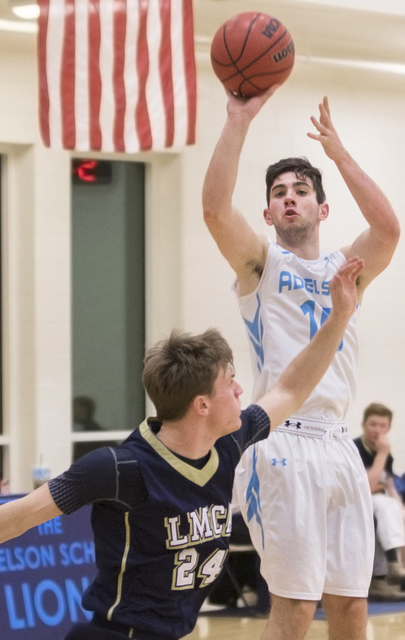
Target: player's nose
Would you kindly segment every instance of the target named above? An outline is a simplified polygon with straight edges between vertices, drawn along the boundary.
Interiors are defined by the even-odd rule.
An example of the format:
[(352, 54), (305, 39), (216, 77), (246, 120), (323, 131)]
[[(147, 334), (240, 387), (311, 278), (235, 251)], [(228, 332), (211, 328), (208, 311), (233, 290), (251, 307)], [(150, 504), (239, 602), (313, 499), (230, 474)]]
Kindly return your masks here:
[(238, 397), (243, 393), (243, 389), (239, 383), (236, 383), (235, 388), (235, 393), (236, 397)]
[(285, 196), (285, 202), (292, 203), (290, 202), (295, 202), (294, 192), (287, 192)]

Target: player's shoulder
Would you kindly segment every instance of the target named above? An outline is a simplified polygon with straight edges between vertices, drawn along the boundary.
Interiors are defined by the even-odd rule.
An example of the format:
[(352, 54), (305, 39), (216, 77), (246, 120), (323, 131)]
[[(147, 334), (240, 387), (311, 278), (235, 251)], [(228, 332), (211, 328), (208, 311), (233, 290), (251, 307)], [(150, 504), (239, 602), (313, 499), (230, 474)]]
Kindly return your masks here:
[(129, 434), (129, 435), (120, 445), (111, 448), (114, 456), (121, 461), (132, 459), (135, 453), (139, 451), (142, 445), (143, 439), (140, 432), (139, 427)]
[(269, 237), (265, 236), (265, 258), (262, 276), (260, 280), (264, 280), (267, 274), (274, 273), (278, 266), (282, 266), (292, 258), (294, 258), (294, 254), (289, 251), (285, 249), (280, 245), (270, 239)]
[(74, 462), (72, 466), (77, 465), (75, 466), (98, 467), (96, 466), (104, 467), (104, 465), (114, 461), (114, 457), (113, 452), (114, 448), (109, 446), (103, 446), (95, 449), (87, 453), (79, 458)]
[(118, 463), (132, 460), (139, 449), (139, 434), (137, 434), (137, 430), (134, 430), (121, 444), (117, 444), (114, 446), (105, 446), (97, 448), (78, 459), (73, 465), (79, 466), (82, 468), (101, 468), (106, 469), (110, 466), (114, 467)]
[(267, 246), (267, 252), (268, 256), (276, 256), (280, 257), (287, 254), (291, 253), (291, 252), (284, 248), (276, 242), (272, 241), (271, 238), (270, 238), (266, 236)]
[(351, 245), (346, 245), (348, 246), (341, 247), (341, 248), (334, 251), (331, 255), (336, 257), (338, 259), (345, 261), (350, 257)]

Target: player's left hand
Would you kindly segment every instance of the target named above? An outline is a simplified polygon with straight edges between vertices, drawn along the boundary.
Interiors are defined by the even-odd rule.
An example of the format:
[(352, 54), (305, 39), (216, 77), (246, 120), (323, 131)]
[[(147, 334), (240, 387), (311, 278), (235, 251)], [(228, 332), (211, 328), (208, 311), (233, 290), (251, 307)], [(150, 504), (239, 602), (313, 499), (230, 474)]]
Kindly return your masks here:
[(358, 292), (356, 284), (357, 279), (365, 264), (363, 259), (356, 256), (349, 259), (339, 270), (329, 284), (333, 308), (334, 312), (340, 312), (351, 316), (355, 310), (358, 302)]
[(309, 132), (307, 135), (312, 139), (319, 141), (322, 145), (327, 156), (334, 161), (337, 162), (345, 157), (347, 153), (341, 142), (335, 129), (332, 123), (328, 98), (325, 96), (322, 103), (319, 104), (320, 115), (318, 120), (313, 116), (311, 116), (311, 121), (319, 133), (317, 134)]

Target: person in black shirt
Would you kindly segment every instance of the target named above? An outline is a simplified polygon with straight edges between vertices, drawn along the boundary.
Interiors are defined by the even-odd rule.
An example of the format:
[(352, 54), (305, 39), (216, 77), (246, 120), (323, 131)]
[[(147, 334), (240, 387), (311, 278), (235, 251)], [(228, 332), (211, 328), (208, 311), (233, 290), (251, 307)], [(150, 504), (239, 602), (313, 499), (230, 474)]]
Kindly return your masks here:
[(376, 523), (376, 534), (386, 557), (388, 569), (388, 575), (374, 576), (370, 590), (372, 595), (386, 595), (390, 597), (397, 593), (402, 594), (399, 590), (389, 586), (385, 578), (388, 577), (390, 581), (401, 581), (405, 579), (405, 569), (399, 561), (397, 549), (405, 545), (404, 518), (404, 509), (401, 498), (395, 488), (393, 478), (393, 458), (390, 451), (391, 447), (388, 435), (391, 425), (393, 414), (389, 408), (382, 404), (372, 403), (364, 410), (362, 426), (363, 434), (354, 440), (367, 472), (372, 494), (374, 515)]
[(32, 527), (64, 513), (68, 514), (92, 502), (92, 524), (95, 540), (98, 574), (83, 596), (84, 607), (94, 612), (91, 623), (75, 625), (64, 640), (121, 640), (126, 637), (138, 640), (176, 640), (191, 632), (196, 622), (198, 613), (226, 559), (231, 528), (231, 502), (234, 471), (244, 450), (251, 444), (267, 437), (271, 428), (280, 424), (302, 404), (326, 371), (333, 358), (357, 302), (356, 280), (365, 262), (354, 257), (344, 265), (330, 283), (333, 308), (328, 318), (305, 349), (292, 361), (271, 391), (243, 412), (240, 407), (241, 386), (235, 380), (232, 351), (224, 338), (213, 328), (198, 336), (176, 332), (146, 353), (143, 377), (144, 386), (156, 408), (157, 418), (146, 420), (118, 448), (105, 447), (88, 454), (75, 463), (64, 473), (28, 495), (0, 507), (0, 543), (15, 537)]

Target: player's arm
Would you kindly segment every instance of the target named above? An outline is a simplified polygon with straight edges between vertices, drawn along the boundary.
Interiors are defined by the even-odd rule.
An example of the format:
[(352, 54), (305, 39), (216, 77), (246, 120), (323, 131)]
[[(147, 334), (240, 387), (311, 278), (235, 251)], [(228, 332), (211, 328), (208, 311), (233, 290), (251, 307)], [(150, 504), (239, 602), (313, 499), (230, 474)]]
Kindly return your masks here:
[(370, 282), (388, 266), (399, 239), (400, 231), (398, 219), (387, 198), (375, 183), (358, 165), (343, 146), (332, 123), (328, 101), (326, 97), (319, 106), (320, 112), (319, 122), (314, 116), (311, 120), (319, 134), (308, 133), (309, 137), (321, 143), (327, 156), (334, 161), (343, 178), (369, 226), (354, 242), (351, 247), (346, 247), (342, 250), (347, 258), (357, 255), (365, 259), (365, 267), (360, 277), (359, 284), (359, 291), (363, 292)]
[(33, 527), (43, 523), (59, 515), (62, 513), (56, 505), (52, 497), (47, 483), (29, 494), (19, 499), (12, 500), (0, 506), (0, 543), (21, 535)]
[[(117, 482), (116, 463), (116, 457), (110, 447), (102, 447), (85, 455), (71, 465), (69, 469), (46, 484), (24, 497), (0, 506), (0, 542), (16, 537), (35, 526), (62, 514), (69, 515), (83, 506), (104, 499), (121, 501)], [(132, 488), (132, 495), (144, 497), (143, 487), (139, 487), (139, 478), (137, 473), (132, 473), (134, 480)]]
[(242, 215), (232, 204), (232, 200), (237, 178), (239, 160), (250, 123), (268, 99), (274, 93), (276, 86), (265, 93), (247, 100), (237, 98), (228, 91), (227, 119), (223, 130), (215, 149), (206, 174), (203, 189), (203, 203), (204, 219), (221, 252), (238, 276), (242, 295), (252, 291), (256, 286), (265, 263), (268, 243), (266, 237), (256, 234)]
[(346, 262), (330, 282), (330, 288), (333, 306), (330, 316), (308, 344), (294, 359), (283, 372), (274, 388), (257, 402), (269, 415), (273, 429), (298, 410), (326, 372), (336, 353), (348, 322), (356, 307), (358, 297), (356, 285), (356, 281), (364, 265), (364, 260), (354, 257)]

